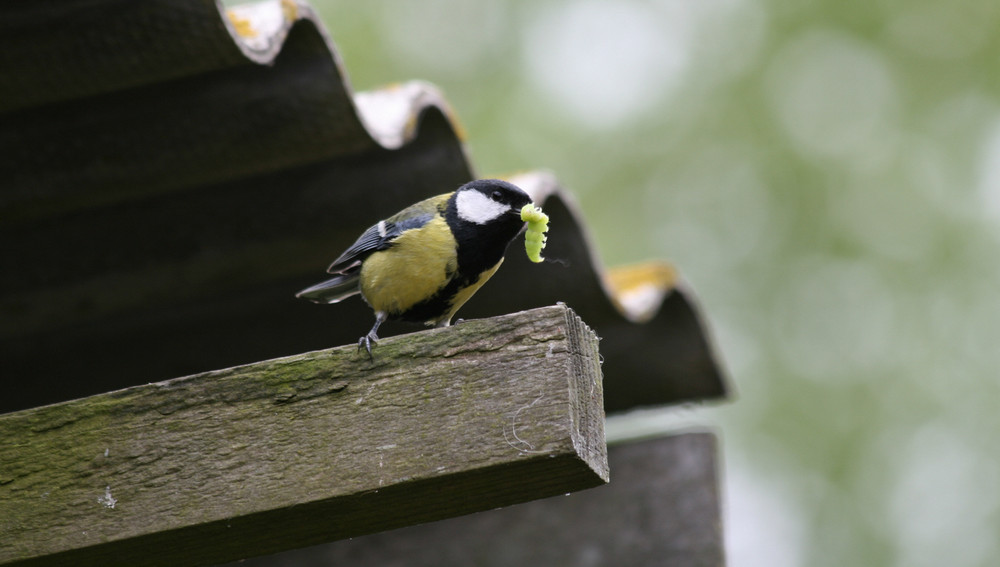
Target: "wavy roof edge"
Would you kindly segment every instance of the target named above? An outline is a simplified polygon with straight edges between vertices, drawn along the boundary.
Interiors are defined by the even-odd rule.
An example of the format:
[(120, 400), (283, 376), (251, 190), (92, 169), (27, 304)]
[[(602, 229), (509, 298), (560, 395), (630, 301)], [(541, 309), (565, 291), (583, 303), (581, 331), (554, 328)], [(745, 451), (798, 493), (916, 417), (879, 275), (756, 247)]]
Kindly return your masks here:
[[(328, 80), (332, 68), (338, 84), (322, 86), (303, 107), (283, 108), (279, 97), (267, 102), (289, 112), (306, 113), (308, 120), (297, 116), (295, 124), (309, 123), (312, 131), (292, 138), (313, 153), (275, 160), (273, 165), (239, 174), (223, 172), (199, 177), (190, 173), (200, 167), (235, 168), (231, 160), (260, 160), (257, 154), (237, 158), (223, 151), (219, 156), (202, 154), (203, 148), (218, 149), (219, 140), (200, 140), (197, 121), (190, 136), (204, 146), (195, 151), (187, 147), (178, 155), (165, 154), (182, 160), (194, 155), (202, 159), (190, 167), (172, 162), (166, 170), (177, 169), (190, 177), (173, 183), (214, 183), (221, 188), (242, 177), (267, 175), (284, 167), (299, 168), (338, 156), (354, 159), (364, 147), (386, 154), (349, 175), (357, 177), (379, 164), (414, 152), (421, 167), (430, 167), (418, 150), (430, 114), (440, 114), (448, 128), (433, 128), (436, 142), (453, 149), (440, 167), (447, 173), (425, 174), (420, 189), (473, 172), (455, 115), (438, 88), (424, 81), (413, 81), (355, 94), (331, 38), (310, 5), (292, 0), (272, 0), (227, 8), (213, 0), (187, 0), (180, 11), (176, 2), (125, 2), (98, 0), (87, 3), (90, 11), (71, 9), (55, 14), (28, 6), (0, 8), (0, 53), (4, 44), (15, 46), (13, 58), (0, 59), (0, 75), (23, 74), (22, 81), (0, 81), (0, 101), (8, 101), (7, 112), (19, 115), (30, 128), (32, 120), (51, 120), (48, 112), (30, 112), (31, 107), (47, 107), (81, 99), (105, 105), (107, 113), (118, 112), (116, 93), (129, 92), (158, 81), (175, 82), (182, 77), (200, 77), (210, 84), (212, 70), (259, 66), (265, 73), (282, 68), (282, 60), (305, 54), (311, 60), (319, 53), (326, 74), (309, 80)], [(648, 397), (639, 389), (622, 407), (726, 396), (727, 387), (716, 362), (691, 292), (668, 263), (656, 262), (607, 270), (598, 258), (576, 202), (551, 172), (532, 172), (510, 176), (548, 210), (565, 211), (563, 226), (573, 227), (563, 237), (576, 258), (586, 257), (573, 276), (555, 274), (564, 287), (568, 283), (588, 288), (579, 295), (594, 298), (593, 289), (599, 289), (605, 305), (591, 312), (598, 318), (615, 312), (620, 322), (656, 330), (659, 338), (691, 335), (677, 343), (685, 354), (683, 386), (668, 387), (666, 395)], [(102, 162), (105, 171), (111, 171), (113, 183), (98, 178), (92, 191), (114, 191), (115, 182), (133, 191), (138, 179), (159, 179), (161, 170), (124, 174)], [(9, 65), (33, 45), (48, 50), (40, 56), (72, 60), (83, 49), (90, 50), (82, 63), (41, 68), (28, 56), (15, 65)], [(635, 334), (617, 324), (608, 326), (623, 331), (620, 342), (608, 330), (601, 351), (618, 352), (617, 359), (626, 359)], [(100, 37), (100, 31), (59, 35), (68, 28), (75, 30), (98, 21), (118, 30), (135, 25), (134, 31), (111, 42)], [(58, 181), (79, 192), (83, 176), (93, 173), (93, 167), (65, 172)], [(273, 111), (273, 120), (240, 126), (268, 133), (289, 118)], [(44, 124), (47, 141), (65, 134), (70, 138), (80, 132), (59, 130), (64, 124)], [(323, 199), (326, 206), (341, 202), (343, 197), (317, 196), (316, 187), (303, 186), (306, 199)], [(527, 291), (533, 286), (510, 282), (519, 272), (506, 268), (496, 276)], [(245, 90), (288, 79), (273, 73)], [(175, 117), (154, 117), (144, 108), (137, 113), (170, 126)], [(117, 140), (133, 121), (127, 120), (105, 138)], [(305, 173), (308, 183), (319, 184), (330, 173)], [(325, 118), (341, 130), (324, 135)], [(403, 195), (371, 195), (373, 200), (390, 201)], [(266, 146), (250, 148), (263, 156), (276, 150)], [(683, 331), (670, 328), (678, 316), (685, 321)], [(55, 190), (46, 203), (45, 208), (62, 199)], [(395, 182), (407, 165), (380, 183)], [(328, 142), (344, 144), (332, 149), (314, 147)], [(369, 142), (349, 141), (363, 131)], [(208, 100), (218, 106), (221, 96), (216, 93)], [(94, 154), (102, 160), (114, 153), (106, 151)], [(353, 116), (329, 115), (349, 109)], [(649, 383), (656, 371), (643, 370)], [(281, 147), (285, 139), (265, 141)], [(216, 105), (200, 111), (218, 113)], [(323, 96), (342, 101), (331, 105)], [(7, 191), (17, 197), (17, 184)], [(28, 184), (29, 196), (39, 193)], [(344, 165), (333, 166), (342, 176)], [(141, 48), (129, 50), (128, 41)], [(558, 295), (541, 293), (547, 300)], [(170, 100), (172, 107), (186, 103)], [(133, 269), (124, 263), (118, 270)], [(232, 77), (224, 71), (220, 80)], [(642, 370), (638, 361), (632, 370)]]
[[(386, 87), (353, 93), (354, 106), (358, 117), (373, 140), (387, 149), (397, 149), (416, 138), (421, 114), (429, 108), (437, 108), (448, 118), (453, 130), (461, 137), (462, 130), (452, 109), (439, 89), (431, 83), (419, 80), (395, 84)], [(307, 4), (291, 0), (264, 0), (256, 2), (232, 6), (227, 11), (226, 24), (236, 42), (248, 57), (261, 63), (270, 63), (278, 55), (282, 44), (293, 26), (300, 20), (311, 21), (328, 46), (348, 92), (353, 91), (334, 43), (315, 11)], [(664, 298), (677, 284), (675, 271), (667, 263), (660, 263), (661, 270), (649, 270), (643, 288), (644, 302), (629, 301), (636, 295), (635, 288), (615, 287), (597, 255), (579, 207), (574, 198), (563, 189), (552, 172), (540, 171), (509, 176), (510, 180), (525, 189), (537, 203), (542, 204), (553, 194), (564, 202), (580, 228), (580, 235), (590, 253), (590, 259), (600, 277), (600, 284), (611, 302), (629, 322), (641, 323), (651, 319)]]

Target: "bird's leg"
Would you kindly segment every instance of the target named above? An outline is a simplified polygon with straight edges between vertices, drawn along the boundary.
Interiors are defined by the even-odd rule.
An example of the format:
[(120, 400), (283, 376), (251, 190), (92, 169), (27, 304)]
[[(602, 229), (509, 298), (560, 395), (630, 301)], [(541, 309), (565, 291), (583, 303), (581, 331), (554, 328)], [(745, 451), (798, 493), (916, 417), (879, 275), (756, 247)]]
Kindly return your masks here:
[(365, 348), (371, 361), (373, 361), (372, 346), (373, 343), (377, 344), (378, 340), (377, 331), (380, 325), (385, 321), (387, 316), (385, 312), (379, 311), (375, 313), (376, 317), (376, 320), (374, 325), (367, 335), (361, 337), (358, 342), (358, 350), (360, 351), (363, 346)]

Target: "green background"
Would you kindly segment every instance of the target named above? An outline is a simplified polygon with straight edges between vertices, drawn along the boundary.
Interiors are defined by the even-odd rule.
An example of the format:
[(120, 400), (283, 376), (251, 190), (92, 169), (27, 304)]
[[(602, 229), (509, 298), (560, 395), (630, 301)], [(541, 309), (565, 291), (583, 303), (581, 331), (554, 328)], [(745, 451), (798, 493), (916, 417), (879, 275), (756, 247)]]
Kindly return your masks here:
[(415, 78), (441, 87), (465, 129), (472, 160), (480, 177), (548, 168), (578, 197), (606, 265), (658, 258), (674, 261), (697, 294), (737, 393), (734, 403), (642, 413), (614, 425), (637, 435), (698, 424), (716, 426), (722, 439), (727, 552), (733, 566), (992, 565), (1000, 553), (1000, 384), (1000, 273), (996, 259), (1000, 222), (1000, 4), (992, 0), (916, 1), (619, 0), (477, 2), (315, 1), (358, 91)]

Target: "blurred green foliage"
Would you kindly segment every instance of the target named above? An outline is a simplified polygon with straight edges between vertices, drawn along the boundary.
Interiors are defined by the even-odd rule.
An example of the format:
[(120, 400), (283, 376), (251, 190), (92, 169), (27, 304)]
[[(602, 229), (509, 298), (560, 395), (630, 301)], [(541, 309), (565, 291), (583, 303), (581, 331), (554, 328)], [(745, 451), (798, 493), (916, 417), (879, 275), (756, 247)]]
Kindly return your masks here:
[(732, 565), (991, 565), (1000, 553), (1000, 410), (1000, 272), (997, 260), (1000, 208), (1000, 6), (992, 0), (927, 1), (625, 0), (559, 0), (492, 2), (315, 0), (357, 90), (418, 78), (441, 86), (467, 132), (472, 159), (481, 176), (548, 167), (578, 196), (605, 262), (614, 265), (653, 257), (674, 260), (699, 295), (739, 395), (735, 403), (716, 408), (645, 412), (634, 417), (634, 428), (644, 431), (674, 427), (684, 419), (717, 425), (723, 438), (728, 556)]

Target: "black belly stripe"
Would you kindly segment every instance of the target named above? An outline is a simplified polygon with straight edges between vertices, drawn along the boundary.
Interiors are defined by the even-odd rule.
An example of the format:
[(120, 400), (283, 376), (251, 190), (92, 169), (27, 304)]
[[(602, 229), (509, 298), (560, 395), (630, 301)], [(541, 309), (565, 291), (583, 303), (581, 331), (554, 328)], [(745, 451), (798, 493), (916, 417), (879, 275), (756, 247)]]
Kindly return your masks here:
[(462, 290), (476, 283), (483, 273), (493, 269), (502, 259), (507, 247), (520, 230), (523, 223), (519, 216), (513, 215), (508, 219), (487, 226), (473, 225), (458, 218), (454, 197), (448, 201), (444, 216), (457, 242), (456, 259), (459, 270), (449, 282), (431, 297), (411, 307), (403, 313), (389, 315), (395, 318), (415, 322), (436, 321), (446, 316), (451, 309), (454, 298)]
[(430, 298), (415, 305), (403, 313), (395, 316), (406, 321), (422, 323), (439, 319), (447, 314), (450, 310), (453, 299), (461, 290), (475, 283), (478, 279), (480, 274), (472, 276), (457, 274), (453, 279)]

